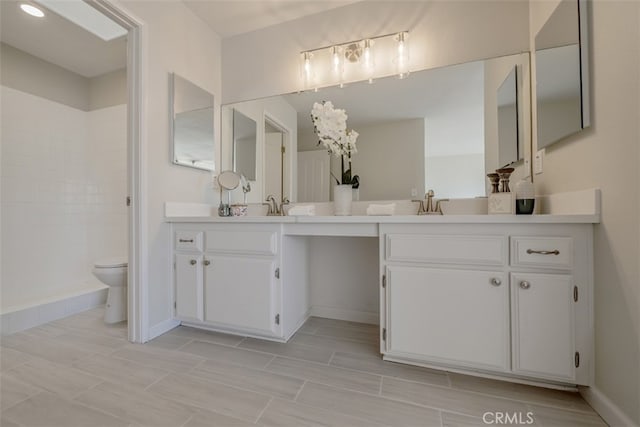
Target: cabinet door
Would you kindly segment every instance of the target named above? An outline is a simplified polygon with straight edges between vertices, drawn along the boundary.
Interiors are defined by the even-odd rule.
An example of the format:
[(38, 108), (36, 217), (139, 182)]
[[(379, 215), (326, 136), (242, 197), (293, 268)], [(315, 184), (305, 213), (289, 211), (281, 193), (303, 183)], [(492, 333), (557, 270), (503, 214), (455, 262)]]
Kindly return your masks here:
[(509, 370), (509, 290), (505, 272), (439, 269), (391, 266), (387, 268), (387, 353), (421, 360), (462, 366), (504, 370)]
[(247, 257), (221, 256), (205, 256), (209, 263), (205, 268), (205, 321), (223, 324), (233, 328), (242, 329), (249, 329), (272, 335), (276, 334), (279, 329), (279, 319), (275, 319), (278, 312), (275, 272), (276, 265), (274, 260)]
[(203, 256), (200, 254), (175, 254), (175, 317), (184, 320), (203, 320)]
[(574, 305), (571, 275), (551, 274), (512, 273), (512, 314), (513, 344), (513, 372), (545, 377), (552, 379), (571, 380), (575, 377)]

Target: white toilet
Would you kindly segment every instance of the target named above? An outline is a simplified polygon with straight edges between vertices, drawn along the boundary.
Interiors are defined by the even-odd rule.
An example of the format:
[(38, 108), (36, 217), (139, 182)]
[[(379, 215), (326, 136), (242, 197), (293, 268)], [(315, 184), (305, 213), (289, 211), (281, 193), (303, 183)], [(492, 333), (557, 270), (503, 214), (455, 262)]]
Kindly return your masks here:
[(127, 275), (128, 267), (126, 258), (123, 257), (119, 258), (113, 258), (96, 261), (94, 265), (93, 274), (97, 278), (103, 283), (109, 286), (104, 319), (105, 323), (115, 323), (123, 321), (127, 319)]

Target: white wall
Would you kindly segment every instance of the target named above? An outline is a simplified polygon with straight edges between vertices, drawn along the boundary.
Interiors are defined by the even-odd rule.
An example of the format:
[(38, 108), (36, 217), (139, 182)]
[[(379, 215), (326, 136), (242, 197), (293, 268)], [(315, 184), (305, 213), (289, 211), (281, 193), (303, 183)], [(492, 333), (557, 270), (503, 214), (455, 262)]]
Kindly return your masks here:
[[(595, 387), (637, 424), (640, 424), (640, 227), (638, 220), (640, 213), (640, 149), (640, 2), (608, 1), (588, 1), (592, 16), (590, 20), (590, 76), (592, 127), (547, 148), (543, 174), (535, 176), (536, 192), (544, 194), (598, 187), (602, 190), (602, 208), (601, 223), (595, 226), (594, 242), (595, 300)], [(531, 40), (550, 14), (557, 2), (531, 2)], [(533, 125), (534, 141), (537, 129)]]
[(126, 105), (87, 112), (7, 87), (2, 86), (2, 254), (2, 311), (6, 312), (67, 296), (82, 290), (103, 286), (90, 274), (94, 261), (101, 257), (126, 256), (127, 244), (126, 209), (123, 202), (126, 194)]
[[(189, 9), (180, 2), (114, 1), (117, 6), (133, 16), (143, 24), (143, 49), (144, 115), (142, 125), (146, 172), (144, 194), (146, 198), (146, 232), (148, 248), (147, 270), (149, 275), (148, 322), (151, 329), (172, 318), (172, 266), (170, 250), (171, 245), (170, 226), (164, 222), (163, 202), (168, 201), (218, 204), (218, 196), (211, 184), (212, 176), (209, 172), (173, 165), (170, 161), (169, 136), (169, 73), (174, 72), (215, 95), (214, 117), (220, 117), (219, 103), (221, 98), (220, 37), (215, 33)], [(216, 121), (216, 161), (219, 162), (219, 123)]]

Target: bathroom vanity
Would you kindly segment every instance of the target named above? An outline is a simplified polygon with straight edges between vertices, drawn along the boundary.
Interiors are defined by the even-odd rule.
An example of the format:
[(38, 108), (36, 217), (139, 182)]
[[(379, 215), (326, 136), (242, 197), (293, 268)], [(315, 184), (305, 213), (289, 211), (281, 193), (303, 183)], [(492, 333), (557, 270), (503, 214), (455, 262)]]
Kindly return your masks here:
[(203, 216), (167, 217), (172, 224), (175, 280), (175, 317), (185, 325), (285, 342), (290, 338), (309, 316), (310, 309), (308, 260), (309, 240), (314, 236), (378, 237), (379, 263), (370, 267), (379, 270), (380, 316), (380, 352), (385, 360), (515, 379), (561, 384), (589, 384), (592, 370), (593, 314), (592, 229), (599, 216), (583, 214), (516, 216), (465, 215), (440, 216), (262, 217), (222, 218)]

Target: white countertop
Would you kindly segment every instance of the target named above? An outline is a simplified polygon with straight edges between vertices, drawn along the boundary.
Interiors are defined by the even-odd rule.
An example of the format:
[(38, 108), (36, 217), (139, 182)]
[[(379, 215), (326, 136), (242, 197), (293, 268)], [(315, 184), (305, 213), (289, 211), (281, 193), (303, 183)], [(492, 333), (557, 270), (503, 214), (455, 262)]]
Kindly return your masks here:
[(419, 224), (423, 223), (428, 224), (480, 224), (484, 223), (497, 224), (521, 224), (580, 223), (600, 223), (599, 215), (591, 214), (577, 214), (575, 215), (425, 215), (421, 216), (415, 215), (380, 216), (256, 216), (234, 217), (202, 216), (165, 216), (165, 222), (178, 223), (288, 223), (311, 224), (378, 224), (382, 223), (397, 224)]

